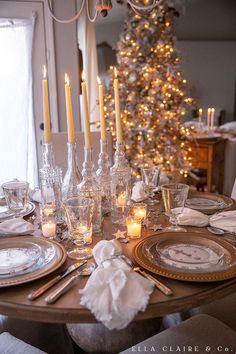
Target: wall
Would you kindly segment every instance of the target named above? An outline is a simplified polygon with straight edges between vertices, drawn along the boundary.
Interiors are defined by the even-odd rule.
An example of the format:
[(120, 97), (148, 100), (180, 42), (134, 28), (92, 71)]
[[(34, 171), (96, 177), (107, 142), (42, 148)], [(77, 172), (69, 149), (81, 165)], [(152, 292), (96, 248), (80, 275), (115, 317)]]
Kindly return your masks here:
[[(65, 79), (65, 73), (67, 73), (69, 77), (71, 85), (72, 101), (75, 125), (76, 129), (79, 130), (80, 128), (79, 94), (79, 64), (78, 57), (77, 34), (77, 30), (76, 21), (69, 24), (62, 24), (54, 21), (55, 58), (57, 85), (58, 107), (59, 131), (67, 131), (66, 110), (64, 85)], [(67, 19), (73, 17), (76, 12), (76, 4), (75, 0), (54, 0), (53, 4), (54, 4), (53, 10), (55, 15), (63, 19)]]
[(183, 59), (183, 71), (188, 82), (190, 91), (198, 104), (198, 107), (205, 109), (208, 107), (213, 107), (225, 110), (226, 116), (226, 120), (234, 120), (235, 90), (235, 69), (236, 47), (236, 42), (226, 42), (216, 41), (212, 42), (192, 41), (179, 41), (177, 44), (181, 51), (181, 55)]

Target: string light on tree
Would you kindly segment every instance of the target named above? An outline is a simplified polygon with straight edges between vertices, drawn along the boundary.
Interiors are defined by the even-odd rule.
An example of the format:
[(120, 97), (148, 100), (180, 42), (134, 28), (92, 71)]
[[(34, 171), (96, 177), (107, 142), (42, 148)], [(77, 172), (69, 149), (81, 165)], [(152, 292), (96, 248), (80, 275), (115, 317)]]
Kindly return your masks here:
[[(186, 113), (187, 108), (191, 106), (193, 100), (185, 95), (187, 82), (182, 78), (179, 55), (175, 45), (175, 39), (173, 33), (173, 25), (174, 9), (165, 10), (161, 8), (154, 8), (148, 17), (143, 17), (130, 10), (117, 46), (118, 73), (120, 102), (120, 113), (123, 129), (123, 137), (126, 149), (126, 155), (130, 162), (134, 176), (138, 177), (141, 167), (156, 164), (160, 165), (163, 170), (170, 171), (179, 170), (184, 176), (191, 165), (188, 156), (188, 144), (181, 145), (192, 132), (182, 124), (182, 118)], [(114, 72), (113, 68), (109, 71), (111, 79), (110, 87), (105, 96), (106, 116), (109, 128), (115, 138), (115, 112), (113, 86)]]

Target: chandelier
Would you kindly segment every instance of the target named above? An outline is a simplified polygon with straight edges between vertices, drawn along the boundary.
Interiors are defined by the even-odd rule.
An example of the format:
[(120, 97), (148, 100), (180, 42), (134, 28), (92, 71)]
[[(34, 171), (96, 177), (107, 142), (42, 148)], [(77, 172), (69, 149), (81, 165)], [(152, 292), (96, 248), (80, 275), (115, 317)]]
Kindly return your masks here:
[[(104, 17), (108, 15), (108, 13), (112, 8), (112, 0), (97, 0), (95, 5), (94, 14), (91, 15), (89, 5), (90, 0), (82, 0), (80, 7), (76, 15), (71, 18), (66, 20), (58, 18), (54, 14), (49, 0), (47, 0), (48, 4), (48, 7), (52, 17), (58, 22), (63, 23), (70, 23), (78, 19), (83, 11), (84, 7), (86, 7), (87, 16), (90, 22), (94, 22), (99, 14)], [(140, 15), (145, 15), (151, 11), (156, 7), (164, 5), (164, 3), (170, 4), (174, 2), (171, 0), (125, 0), (135, 12)], [(116, 0), (117, 3), (122, 4), (124, 3), (124, 0)]]

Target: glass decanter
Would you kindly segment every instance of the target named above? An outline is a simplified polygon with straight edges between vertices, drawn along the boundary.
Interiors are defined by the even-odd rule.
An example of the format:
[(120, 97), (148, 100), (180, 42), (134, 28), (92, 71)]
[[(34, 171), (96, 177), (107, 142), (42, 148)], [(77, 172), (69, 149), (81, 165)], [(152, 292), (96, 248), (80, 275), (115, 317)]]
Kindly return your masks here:
[(98, 168), (96, 172), (97, 178), (98, 183), (101, 189), (101, 197), (102, 197), (101, 201), (102, 213), (103, 215), (107, 214), (112, 211), (111, 210), (111, 187), (110, 166), (110, 161), (109, 156), (107, 152), (107, 141), (101, 139), (100, 142), (100, 151), (98, 163)]
[(82, 174), (82, 180), (77, 187), (78, 195), (82, 197), (94, 199), (94, 211), (92, 221), (92, 227), (93, 233), (99, 233), (101, 230), (102, 217), (101, 206), (101, 189), (96, 178), (92, 156), (92, 148), (88, 147), (84, 147), (84, 160)]
[(114, 157), (114, 165), (110, 168), (111, 183), (111, 187), (112, 207), (111, 216), (113, 224), (125, 225), (126, 218), (130, 207), (131, 189), (131, 169), (127, 160), (125, 156), (124, 148), (124, 144), (116, 142), (116, 151)]
[(67, 153), (68, 151), (67, 160), (67, 170), (64, 177), (62, 184), (62, 200), (64, 201), (72, 197), (76, 197), (78, 194), (77, 187), (80, 182), (81, 182), (82, 178), (81, 174), (78, 168), (76, 160), (76, 143), (72, 143), (74, 144), (68, 142), (67, 145)]

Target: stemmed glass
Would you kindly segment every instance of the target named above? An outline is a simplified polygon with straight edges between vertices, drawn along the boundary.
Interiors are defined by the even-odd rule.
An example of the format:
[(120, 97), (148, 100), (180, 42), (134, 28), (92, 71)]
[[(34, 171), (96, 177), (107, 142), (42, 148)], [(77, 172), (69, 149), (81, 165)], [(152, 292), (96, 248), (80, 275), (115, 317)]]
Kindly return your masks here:
[(84, 245), (92, 243), (92, 220), (94, 208), (94, 202), (92, 199), (83, 197), (74, 197), (67, 199), (64, 203), (65, 214), (66, 222), (68, 227), (69, 235), (69, 239), (71, 239), (76, 246), (71, 249), (67, 253), (70, 258), (79, 260), (86, 259), (92, 257), (92, 249)]
[(170, 227), (165, 228), (165, 231), (175, 231), (173, 232), (180, 231), (184, 232), (188, 231), (184, 228), (178, 226), (177, 223), (177, 216), (183, 212), (184, 207), (188, 194), (189, 186), (185, 184), (177, 183), (179, 184), (169, 184), (161, 186), (162, 196), (164, 203), (165, 210), (170, 219), (170, 222), (174, 225), (168, 226)]
[(13, 180), (5, 183), (2, 186), (6, 202), (9, 209), (11, 211), (14, 213), (14, 217), (16, 218), (21, 216), (21, 213), (25, 208), (27, 202), (28, 196), (29, 183), (24, 181)]
[(155, 200), (153, 200), (154, 192), (158, 186), (160, 178), (160, 168), (156, 166), (152, 166), (154, 167), (142, 168), (141, 169), (142, 180), (144, 184), (144, 185), (149, 197), (148, 198), (147, 203), (153, 205), (159, 203), (159, 201)]

